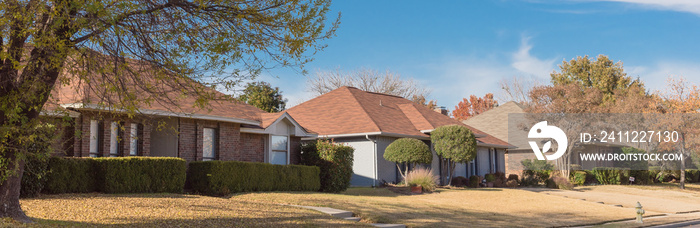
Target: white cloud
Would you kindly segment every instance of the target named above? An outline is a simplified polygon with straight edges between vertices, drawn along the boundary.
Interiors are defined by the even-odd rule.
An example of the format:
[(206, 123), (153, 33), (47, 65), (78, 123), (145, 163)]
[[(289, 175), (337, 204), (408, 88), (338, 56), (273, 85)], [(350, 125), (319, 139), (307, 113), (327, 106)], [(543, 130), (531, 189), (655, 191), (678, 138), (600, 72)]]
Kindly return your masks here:
[(531, 55), (530, 51), (533, 46), (529, 43), (530, 39), (529, 37), (521, 37), (521, 44), (519, 50), (512, 54), (512, 62), (511, 66), (519, 71), (527, 74), (536, 76), (540, 77), (548, 75), (553, 71), (556, 59), (540, 59), (536, 57)]
[(651, 92), (658, 91), (665, 91), (667, 84), (667, 79), (670, 77), (684, 77), (689, 82), (697, 84), (700, 83), (700, 64), (696, 63), (677, 61), (662, 60), (648, 66), (633, 66), (625, 67), (628, 76), (641, 78), (645, 85)]
[(497, 95), (502, 92), (498, 82), (504, 79), (509, 79), (515, 76), (520, 77), (532, 78), (539, 81), (548, 81), (549, 75), (555, 67), (555, 58), (549, 59), (541, 59), (534, 56), (529, 52), (534, 48), (529, 37), (522, 37), (519, 49), (512, 52), (502, 53), (493, 53), (487, 56), (479, 56), (475, 55), (465, 56), (451, 56), (442, 61), (426, 66), (426, 68), (430, 68), (435, 74), (434, 79), (427, 84), (434, 89), (431, 97), (438, 100), (438, 104), (446, 107), (451, 111), (462, 98), (471, 95), (482, 96), (487, 93), (493, 93)]
[(693, 13), (700, 16), (700, 1), (694, 0), (605, 0), (603, 1), (620, 2), (637, 4), (650, 9), (664, 10), (668, 10)]

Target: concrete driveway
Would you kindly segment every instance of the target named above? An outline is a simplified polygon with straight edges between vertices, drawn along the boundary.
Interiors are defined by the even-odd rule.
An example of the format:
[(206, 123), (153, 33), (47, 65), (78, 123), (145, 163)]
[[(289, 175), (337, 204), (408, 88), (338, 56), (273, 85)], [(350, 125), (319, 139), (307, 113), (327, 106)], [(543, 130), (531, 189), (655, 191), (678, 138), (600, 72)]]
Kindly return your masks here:
[(640, 202), (644, 209), (651, 212), (678, 214), (683, 213), (700, 212), (700, 193), (693, 191), (665, 190), (653, 189), (645, 189), (642, 187), (635, 187), (615, 185), (602, 185), (600, 186), (586, 186), (578, 187), (573, 190), (566, 190), (542, 188), (526, 188), (526, 190), (552, 195), (559, 196), (612, 205), (618, 205), (629, 208), (634, 208), (637, 202)]

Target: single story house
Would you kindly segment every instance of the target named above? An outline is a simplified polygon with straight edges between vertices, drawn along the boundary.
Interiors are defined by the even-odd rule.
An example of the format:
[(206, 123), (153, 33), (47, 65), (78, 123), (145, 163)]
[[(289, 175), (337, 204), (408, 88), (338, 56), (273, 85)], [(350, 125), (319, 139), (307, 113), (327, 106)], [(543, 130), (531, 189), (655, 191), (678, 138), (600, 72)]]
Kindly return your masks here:
[[(299, 160), (301, 138), (316, 137), (313, 133), (307, 131), (287, 113), (267, 113), (253, 106), (230, 99), (224, 94), (191, 80), (184, 82), (219, 99), (212, 100), (209, 107), (201, 107), (197, 105), (197, 96), (179, 93), (183, 90), (176, 88), (156, 79), (143, 76), (140, 82), (124, 80), (131, 93), (138, 95), (141, 100), (152, 100), (135, 105), (138, 110), (135, 115), (117, 107), (119, 97), (102, 86), (101, 80), (110, 80), (110, 77), (93, 77), (89, 84), (72, 78), (73, 82), (56, 86), (49, 101), (44, 109), (44, 116), (56, 115), (56, 110), (68, 111), (71, 124), (62, 131), (63, 145), (57, 150), (56, 154), (73, 157), (117, 157), (140, 156), (179, 157), (188, 161), (227, 160), (258, 162), (265, 162), (275, 164), (298, 164)], [(169, 102), (159, 102), (156, 95), (167, 96)], [(71, 77), (67, 73), (61, 77)], [(144, 87), (152, 91), (147, 93)]]
[[(305, 128), (318, 134), (318, 138), (326, 138), (352, 146), (355, 150), (351, 186), (376, 186), (384, 182), (401, 182), (395, 163), (383, 159), (384, 149), (397, 138), (413, 138), (420, 139), (430, 146), (430, 132), (440, 126), (458, 124), (464, 124), (445, 115), (401, 97), (378, 93), (368, 92), (352, 87), (341, 87), (284, 111)], [(505, 171), (505, 162), (504, 157), (506, 150), (510, 145), (504, 141), (467, 125), (473, 132), (477, 138), (478, 151), (477, 158), (467, 164), (458, 164), (455, 169), (455, 176), (482, 175), (499, 171)], [(434, 169), (441, 168), (435, 152), (433, 162), (430, 166)], [(313, 140), (317, 137), (308, 137), (301, 140)]]

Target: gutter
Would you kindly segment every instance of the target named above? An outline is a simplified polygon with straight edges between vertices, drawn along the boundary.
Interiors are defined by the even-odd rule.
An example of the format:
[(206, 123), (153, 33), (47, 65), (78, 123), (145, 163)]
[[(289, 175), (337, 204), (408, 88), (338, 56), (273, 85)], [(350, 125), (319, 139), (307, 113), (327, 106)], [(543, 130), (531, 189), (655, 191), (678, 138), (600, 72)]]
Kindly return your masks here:
[[(155, 110), (149, 109), (139, 109), (138, 112), (140, 114), (172, 117), (176, 117), (197, 119), (227, 122), (247, 124), (254, 125), (260, 125), (259, 121), (238, 118), (215, 116), (211, 115), (188, 113), (180, 113), (168, 111)], [(73, 103), (71, 104), (62, 104), (61, 106), (67, 109), (72, 110), (79, 110), (83, 109), (92, 110), (102, 111), (121, 112), (126, 112), (126, 110), (120, 109), (116, 109), (90, 104)]]
[(366, 139), (373, 143), (373, 148), (374, 154), (373, 158), (374, 162), (374, 170), (373, 187), (376, 187), (377, 185), (378, 173), (377, 166), (378, 168), (377, 161), (377, 149), (376, 140), (372, 140), (369, 136), (369, 134), (368, 134), (364, 136), (366, 137)]

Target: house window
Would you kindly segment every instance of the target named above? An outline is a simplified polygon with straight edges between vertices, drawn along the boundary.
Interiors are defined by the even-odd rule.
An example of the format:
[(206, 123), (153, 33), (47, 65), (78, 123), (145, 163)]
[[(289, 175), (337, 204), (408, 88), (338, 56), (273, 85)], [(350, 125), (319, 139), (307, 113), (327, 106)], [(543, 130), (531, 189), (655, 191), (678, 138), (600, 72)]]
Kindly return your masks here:
[(216, 160), (217, 150), (217, 138), (216, 129), (212, 128), (204, 128), (203, 131), (203, 161), (207, 161)]
[(130, 126), (130, 135), (129, 150), (129, 154), (132, 156), (137, 156), (138, 154), (138, 128), (138, 124), (136, 123), (131, 123)]
[(119, 155), (119, 139), (120, 141), (119, 134), (119, 127), (120, 127), (118, 122), (111, 122), (110, 127), (110, 157), (118, 157)]
[(100, 136), (99, 132), (100, 128), (99, 125), (99, 121), (95, 120), (91, 120), (90, 123), (90, 131), (89, 156), (92, 157), (98, 157), (99, 153), (99, 144)]
[(289, 140), (288, 136), (280, 136), (273, 135), (271, 138), (271, 146), (270, 163), (273, 164), (285, 165), (288, 164), (288, 153), (289, 143), (288, 145)]

